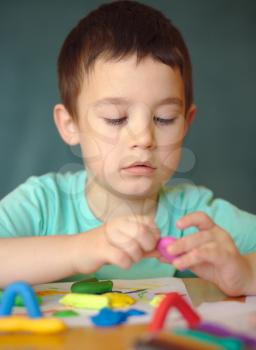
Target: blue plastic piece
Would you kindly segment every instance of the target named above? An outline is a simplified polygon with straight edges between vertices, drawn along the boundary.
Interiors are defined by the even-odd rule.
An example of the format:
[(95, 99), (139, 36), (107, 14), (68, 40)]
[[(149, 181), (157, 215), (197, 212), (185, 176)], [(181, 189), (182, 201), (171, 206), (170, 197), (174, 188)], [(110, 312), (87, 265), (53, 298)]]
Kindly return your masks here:
[(141, 310), (135, 309), (131, 309), (126, 312), (128, 316), (138, 316), (145, 315), (146, 313), (146, 312)]
[(24, 304), (27, 309), (28, 316), (31, 318), (36, 318), (43, 317), (33, 289), (28, 283), (22, 281), (18, 281), (11, 284), (5, 289), (2, 298), (0, 306), (0, 316), (7, 316), (11, 315), (13, 307), (15, 302), (15, 297), (19, 294), (23, 298)]
[(104, 327), (106, 327), (121, 324), (125, 322), (129, 316), (137, 316), (144, 315), (146, 312), (139, 310), (135, 309), (131, 309), (127, 311), (113, 311), (112, 309), (105, 307), (107, 308), (102, 308), (98, 314), (94, 316), (91, 317), (92, 322), (97, 326)]

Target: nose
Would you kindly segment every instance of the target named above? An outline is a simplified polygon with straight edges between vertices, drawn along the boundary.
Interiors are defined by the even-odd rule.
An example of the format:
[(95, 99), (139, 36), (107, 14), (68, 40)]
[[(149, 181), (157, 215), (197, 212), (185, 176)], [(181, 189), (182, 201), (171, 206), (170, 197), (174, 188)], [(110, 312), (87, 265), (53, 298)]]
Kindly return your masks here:
[(151, 149), (155, 148), (155, 141), (154, 128), (153, 123), (149, 120), (145, 118), (143, 121), (141, 117), (141, 120), (138, 121), (132, 125), (128, 125), (129, 143), (129, 148), (134, 148)]

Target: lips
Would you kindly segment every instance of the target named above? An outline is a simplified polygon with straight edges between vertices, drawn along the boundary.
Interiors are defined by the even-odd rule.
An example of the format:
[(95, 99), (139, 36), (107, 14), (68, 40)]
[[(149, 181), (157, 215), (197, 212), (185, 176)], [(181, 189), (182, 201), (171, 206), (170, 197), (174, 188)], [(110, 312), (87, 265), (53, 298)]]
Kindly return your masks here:
[(156, 169), (150, 162), (135, 162), (131, 164), (122, 168), (125, 172), (136, 175), (150, 175), (154, 173)]

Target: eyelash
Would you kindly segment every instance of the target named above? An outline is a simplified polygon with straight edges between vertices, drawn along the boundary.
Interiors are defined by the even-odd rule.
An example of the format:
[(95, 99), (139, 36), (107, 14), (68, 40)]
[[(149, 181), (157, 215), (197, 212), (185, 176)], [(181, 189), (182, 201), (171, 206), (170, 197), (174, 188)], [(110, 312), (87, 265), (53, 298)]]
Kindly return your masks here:
[(122, 124), (127, 120), (127, 117), (123, 117), (121, 118), (116, 119), (112, 119), (104, 118), (104, 119), (106, 123), (114, 126), (118, 126)]
[[(127, 121), (127, 117), (121, 117), (123, 118), (114, 119), (104, 118), (105, 122), (108, 124), (115, 126), (119, 126), (123, 124)], [(175, 117), (171, 119), (165, 119), (158, 117), (154, 117), (154, 121), (159, 123), (161, 125), (169, 125), (174, 123), (177, 118), (178, 117)]]
[(154, 119), (155, 123), (157, 121), (159, 124), (164, 125), (169, 125), (174, 123), (177, 118), (178, 117), (175, 117), (171, 119), (165, 119), (158, 117), (155, 116)]

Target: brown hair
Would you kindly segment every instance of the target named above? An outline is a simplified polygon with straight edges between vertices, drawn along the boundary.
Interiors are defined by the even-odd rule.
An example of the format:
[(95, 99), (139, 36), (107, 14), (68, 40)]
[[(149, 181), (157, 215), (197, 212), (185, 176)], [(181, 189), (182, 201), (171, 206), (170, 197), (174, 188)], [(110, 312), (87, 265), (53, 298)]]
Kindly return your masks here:
[(96, 60), (102, 55), (108, 59), (121, 59), (132, 54), (136, 53), (138, 63), (147, 56), (151, 56), (152, 58), (172, 67), (178, 67), (184, 82), (185, 90), (185, 109), (188, 110), (193, 100), (192, 75), (192, 71), (190, 59), (187, 47), (180, 33), (170, 20), (164, 16), (161, 12), (146, 5), (135, 1), (122, 0), (104, 4), (84, 17), (69, 34), (63, 43), (58, 60), (58, 68), (59, 88), (61, 97), (64, 104), (69, 113), (75, 118), (77, 118), (76, 106), (77, 100), (85, 74), (91, 70)]

